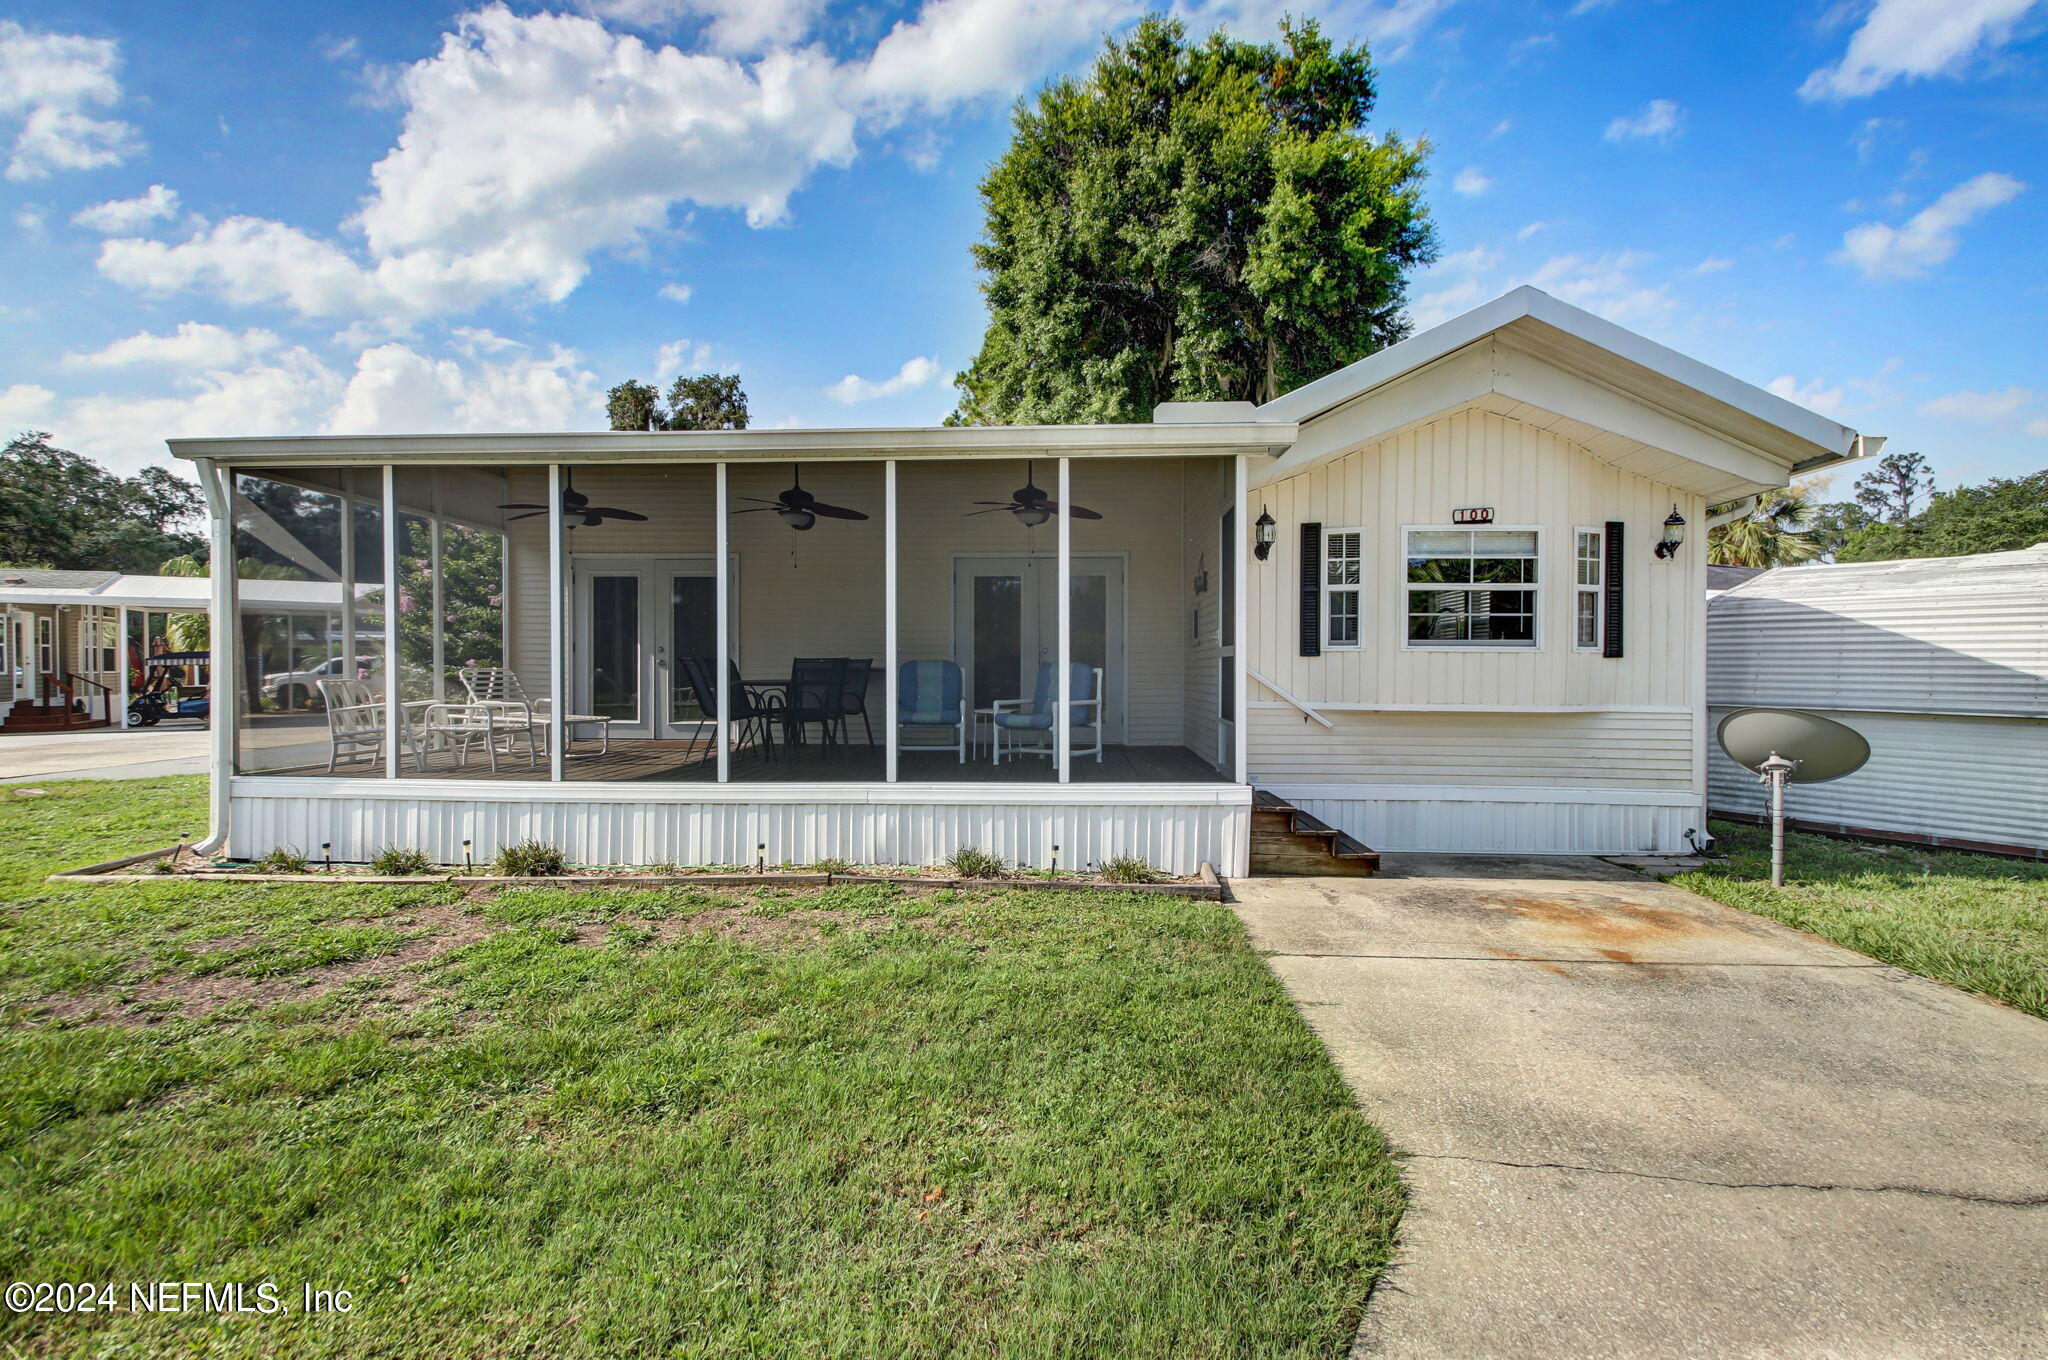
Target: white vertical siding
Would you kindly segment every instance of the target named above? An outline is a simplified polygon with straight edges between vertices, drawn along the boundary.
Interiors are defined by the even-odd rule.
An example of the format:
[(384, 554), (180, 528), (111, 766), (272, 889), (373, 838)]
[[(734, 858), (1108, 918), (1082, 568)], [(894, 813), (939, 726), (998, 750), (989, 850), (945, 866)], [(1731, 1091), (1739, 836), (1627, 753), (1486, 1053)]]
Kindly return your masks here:
[(1132, 792), (1113, 801), (1093, 800), (1078, 789), (1068, 804), (1010, 803), (975, 798), (975, 791), (865, 799), (673, 801), (599, 789), (579, 797), (501, 792), (501, 797), (442, 796), (455, 790), (338, 790), (328, 781), (238, 780), (234, 789), (230, 854), (251, 858), (283, 845), (317, 856), (326, 843), (336, 859), (359, 863), (392, 846), (420, 849), (438, 863), (461, 863), (465, 838), (480, 863), (504, 845), (534, 838), (556, 846), (578, 864), (752, 864), (761, 845), (769, 864), (806, 864), (831, 856), (868, 864), (931, 864), (963, 845), (977, 845), (1017, 864), (1049, 869), (1056, 845), (1061, 866), (1095, 865), (1116, 854), (1133, 854), (1166, 871), (1192, 875), (1206, 860), (1226, 873), (1242, 873), (1250, 807), (1238, 790), (1219, 785), (1202, 795)]
[(1508, 797), (1485, 800), (1432, 799), (1419, 790), (1388, 798), (1297, 796), (1281, 785), (1275, 791), (1319, 819), (1382, 851), (1499, 854), (1674, 854), (1686, 851), (1685, 830), (1701, 825), (1698, 808), (1639, 804), (1523, 801)]

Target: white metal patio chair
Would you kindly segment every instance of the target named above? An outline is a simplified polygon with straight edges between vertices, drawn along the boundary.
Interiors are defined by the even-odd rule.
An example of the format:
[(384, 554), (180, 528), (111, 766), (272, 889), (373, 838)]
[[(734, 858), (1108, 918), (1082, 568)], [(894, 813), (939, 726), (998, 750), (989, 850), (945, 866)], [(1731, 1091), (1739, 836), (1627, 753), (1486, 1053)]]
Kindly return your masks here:
[(427, 706), (418, 724), (418, 737), (431, 749), (437, 742), (454, 749), (457, 769), (466, 767), (470, 746), (480, 742), (488, 758), (491, 771), (496, 774), (501, 741), (506, 755), (515, 755), (515, 742), (523, 735), (530, 766), (538, 766), (539, 746), (546, 729), (514, 710), (476, 703), (432, 703)]
[[(548, 698), (535, 699), (529, 696), (515, 672), (504, 667), (464, 667), (458, 674), (473, 703), (506, 711), (509, 718), (514, 712), (538, 733), (542, 751), (546, 750), (551, 704)], [(575, 729), (580, 726), (598, 726), (601, 755), (608, 753), (610, 716), (571, 713), (563, 714), (565, 753), (573, 742)], [(509, 726), (507, 719), (500, 719), (498, 725), (502, 728)]]
[[(1050, 663), (1039, 667), (1032, 700), (998, 700), (993, 703), (993, 752), (996, 765), (1003, 763), (1007, 735), (1009, 755), (1053, 755), (1055, 750), (1054, 718), (1058, 705), (1056, 670)], [(1103, 759), (1102, 728), (1102, 700), (1103, 670), (1072, 662), (1070, 668), (1069, 743), (1092, 738), (1093, 746), (1069, 745), (1073, 755), (1093, 754), (1100, 764)], [(1026, 734), (1041, 734), (1044, 740), (1025, 742)]]
[[(366, 681), (350, 679), (320, 679), (317, 684), (324, 705), (330, 743), (328, 773), (336, 773), (337, 763), (353, 763), (359, 756), (373, 764), (382, 759), (386, 749), (386, 707), (383, 700)], [(410, 751), (417, 772), (425, 774), (424, 760), (414, 733), (412, 719), (403, 710), (398, 734), (402, 753)]]

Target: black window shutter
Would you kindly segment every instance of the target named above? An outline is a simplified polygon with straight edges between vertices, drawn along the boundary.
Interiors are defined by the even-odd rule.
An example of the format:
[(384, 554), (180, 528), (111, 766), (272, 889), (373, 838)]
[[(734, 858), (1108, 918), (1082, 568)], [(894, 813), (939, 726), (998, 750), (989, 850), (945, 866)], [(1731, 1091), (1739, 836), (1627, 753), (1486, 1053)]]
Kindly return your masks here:
[(1605, 523), (1603, 577), (1603, 626), (1602, 655), (1606, 658), (1621, 658), (1624, 654), (1624, 581), (1623, 522), (1610, 521)]
[(1300, 527), (1300, 626), (1299, 655), (1306, 657), (1320, 656), (1321, 651), (1321, 618), (1322, 530), (1320, 523), (1302, 523)]

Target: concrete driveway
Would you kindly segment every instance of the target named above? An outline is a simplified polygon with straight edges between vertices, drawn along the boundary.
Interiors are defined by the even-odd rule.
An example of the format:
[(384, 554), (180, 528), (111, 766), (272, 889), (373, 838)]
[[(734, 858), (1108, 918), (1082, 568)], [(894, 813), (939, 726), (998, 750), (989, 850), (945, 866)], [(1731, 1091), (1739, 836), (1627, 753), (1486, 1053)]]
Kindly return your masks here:
[(176, 729), (155, 728), (124, 731), (99, 729), (68, 733), (0, 735), (0, 784), (80, 778), (136, 778), (176, 774), (203, 773), (207, 770), (208, 732), (203, 727), (187, 726)]
[(1371, 1116), (1401, 1149), (1412, 1196), (1398, 1264), (1375, 1294), (1355, 1354), (1412, 1360), (1700, 1357), (1794, 1360), (2048, 1356), (2048, 1024), (1597, 860), (1390, 855), (1377, 879), (1234, 881), (1239, 915)]

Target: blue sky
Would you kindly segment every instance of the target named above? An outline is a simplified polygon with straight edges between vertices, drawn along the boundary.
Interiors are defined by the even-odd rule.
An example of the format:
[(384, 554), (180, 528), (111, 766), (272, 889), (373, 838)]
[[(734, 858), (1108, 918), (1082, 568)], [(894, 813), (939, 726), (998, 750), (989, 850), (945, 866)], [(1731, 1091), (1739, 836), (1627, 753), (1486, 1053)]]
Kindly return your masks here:
[[(161, 460), (166, 435), (599, 427), (605, 386), (715, 366), (741, 372), (759, 425), (887, 425), (936, 422), (952, 407), (949, 379), (976, 348), (983, 318), (967, 248), (980, 229), (975, 181), (1004, 143), (1011, 101), (1087, 58), (1143, 9), (1127, 0), (595, 0), (560, 10), (413, 4), (143, 6), (52, 0), (0, 9), (0, 241), (5, 241), (0, 425), (40, 428), (122, 470)], [(2048, 0), (1899, 0), (1766, 4), (1625, 0), (1405, 0), (1327, 5), (1188, 0), (1189, 22), (1264, 37), (1284, 8), (1318, 15), (1337, 37), (1369, 39), (1383, 74), (1378, 126), (1432, 141), (1430, 195), (1445, 258), (1414, 281), (1413, 315), (1427, 325), (1527, 281), (1933, 460), (1944, 485), (2048, 466), (2048, 37)]]

